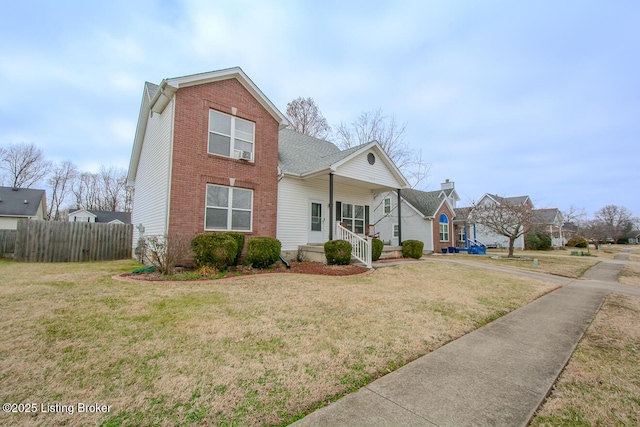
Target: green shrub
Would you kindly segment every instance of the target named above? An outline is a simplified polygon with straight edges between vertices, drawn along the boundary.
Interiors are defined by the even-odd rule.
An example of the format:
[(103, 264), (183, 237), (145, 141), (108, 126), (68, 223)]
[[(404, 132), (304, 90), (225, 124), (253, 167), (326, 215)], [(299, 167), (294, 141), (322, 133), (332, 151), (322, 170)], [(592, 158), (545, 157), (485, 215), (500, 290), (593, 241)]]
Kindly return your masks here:
[(566, 246), (571, 247), (583, 248), (587, 248), (588, 244), (588, 243), (587, 239), (581, 236), (577, 235), (574, 235), (566, 244)]
[(191, 241), (191, 245), (194, 255), (194, 263), (197, 268), (205, 266), (214, 267), (221, 271), (226, 270), (228, 266), (232, 264), (237, 255), (238, 250), (238, 246), (234, 238), (225, 233), (220, 234), (204, 233), (197, 236)]
[(236, 256), (233, 261), (230, 265), (236, 266), (239, 262), (242, 253), (243, 247), (244, 249), (245, 236), (243, 233), (237, 232), (227, 232), (223, 234), (225, 234), (231, 237), (236, 241), (237, 247), (237, 251)]
[(402, 242), (402, 251), (403, 257), (408, 258), (413, 258), (418, 259), (422, 257), (423, 253), (424, 244), (422, 241), (414, 240), (407, 240)]
[(382, 241), (381, 240), (377, 238), (373, 238), (372, 241), (372, 261), (377, 261), (380, 257), (382, 253), (384, 245)]
[(538, 249), (538, 247), (540, 244), (540, 240), (537, 234), (535, 233), (527, 233), (525, 241), (526, 248), (532, 250)]
[(281, 253), (281, 242), (275, 238), (269, 237), (252, 237), (249, 241), (247, 247), (247, 255), (246, 259), (248, 264), (255, 268), (266, 268), (278, 261)]
[(324, 250), (325, 256), (329, 265), (349, 265), (351, 261), (351, 257), (352, 247), (351, 243), (344, 240), (333, 240), (327, 241), (324, 245)]
[(529, 232), (526, 236), (525, 243), (527, 249), (534, 250), (545, 250), (551, 248), (552, 244), (551, 236), (545, 232)]

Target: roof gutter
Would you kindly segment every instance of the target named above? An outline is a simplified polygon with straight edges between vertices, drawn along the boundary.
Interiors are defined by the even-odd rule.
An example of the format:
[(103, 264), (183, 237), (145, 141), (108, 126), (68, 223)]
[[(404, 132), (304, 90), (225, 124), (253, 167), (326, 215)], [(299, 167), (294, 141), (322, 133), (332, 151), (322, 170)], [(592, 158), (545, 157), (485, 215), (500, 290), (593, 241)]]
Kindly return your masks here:
[(161, 114), (169, 103), (175, 94), (177, 88), (168, 85), (166, 78), (161, 83), (159, 88), (155, 95), (150, 104), (152, 112)]

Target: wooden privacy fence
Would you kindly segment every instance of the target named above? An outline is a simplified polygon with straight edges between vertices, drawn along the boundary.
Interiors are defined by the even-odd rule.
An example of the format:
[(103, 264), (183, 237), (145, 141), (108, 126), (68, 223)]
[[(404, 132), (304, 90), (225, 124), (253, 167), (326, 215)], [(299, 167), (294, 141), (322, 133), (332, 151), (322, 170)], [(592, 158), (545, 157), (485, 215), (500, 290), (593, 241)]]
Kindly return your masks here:
[(19, 219), (15, 243), (14, 260), (30, 262), (78, 262), (111, 260), (132, 258), (132, 233), (133, 229), (131, 224), (115, 224), (68, 222), (59, 222)]
[(14, 253), (15, 242), (16, 238), (17, 232), (16, 230), (0, 230), (0, 258), (4, 257), (6, 254), (10, 254)]

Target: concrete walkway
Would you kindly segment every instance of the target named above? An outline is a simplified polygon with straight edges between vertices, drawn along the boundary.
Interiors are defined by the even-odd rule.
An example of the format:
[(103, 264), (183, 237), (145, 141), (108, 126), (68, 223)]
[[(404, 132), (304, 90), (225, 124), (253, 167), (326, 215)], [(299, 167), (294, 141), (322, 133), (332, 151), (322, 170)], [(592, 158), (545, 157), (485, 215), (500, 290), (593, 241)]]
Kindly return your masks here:
[[(534, 413), (545, 398), (571, 356), (575, 347), (609, 292), (613, 290), (640, 296), (640, 289), (617, 284), (617, 277), (624, 263), (603, 261), (587, 272), (584, 279), (574, 280), (518, 270), (517, 274), (547, 279), (563, 286), (523, 307), (418, 359), (295, 423), (296, 426), (526, 426)], [(517, 272), (508, 268), (509, 273)]]

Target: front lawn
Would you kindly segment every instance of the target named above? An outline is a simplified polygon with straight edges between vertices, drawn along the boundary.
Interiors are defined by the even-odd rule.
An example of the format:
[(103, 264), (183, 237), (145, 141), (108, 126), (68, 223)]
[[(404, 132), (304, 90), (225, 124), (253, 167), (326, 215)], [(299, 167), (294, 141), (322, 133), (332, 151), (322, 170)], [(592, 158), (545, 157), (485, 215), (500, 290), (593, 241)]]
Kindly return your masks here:
[(640, 334), (637, 321), (640, 314), (640, 298), (615, 294), (608, 297), (589, 328), (578, 345), (569, 363), (556, 384), (552, 393), (530, 425), (535, 427), (544, 426), (640, 426)]
[[(487, 255), (470, 255), (461, 253), (449, 256), (453, 261), (457, 258), (500, 266), (507, 267), (511, 267), (524, 269), (571, 278), (579, 278), (590, 268), (599, 262), (598, 257), (594, 256), (571, 256), (569, 252), (560, 250), (558, 251), (530, 251), (516, 251), (513, 259), (506, 258), (506, 252), (489, 251)], [(537, 266), (534, 266), (534, 259), (538, 259)]]
[(231, 280), (184, 282), (122, 282), (111, 279), (112, 274), (132, 270), (137, 266), (131, 261), (72, 264), (35, 264), (0, 262), (0, 400), (5, 403), (59, 404), (73, 406), (81, 403), (110, 405), (108, 414), (75, 413), (0, 414), (0, 425), (68, 425), (95, 424), (107, 426), (197, 425), (283, 425), (333, 400), (550, 291), (554, 286), (537, 281), (468, 267), (437, 263), (418, 263), (380, 269), (369, 275), (356, 277), (333, 277), (289, 274), (252, 276)]

